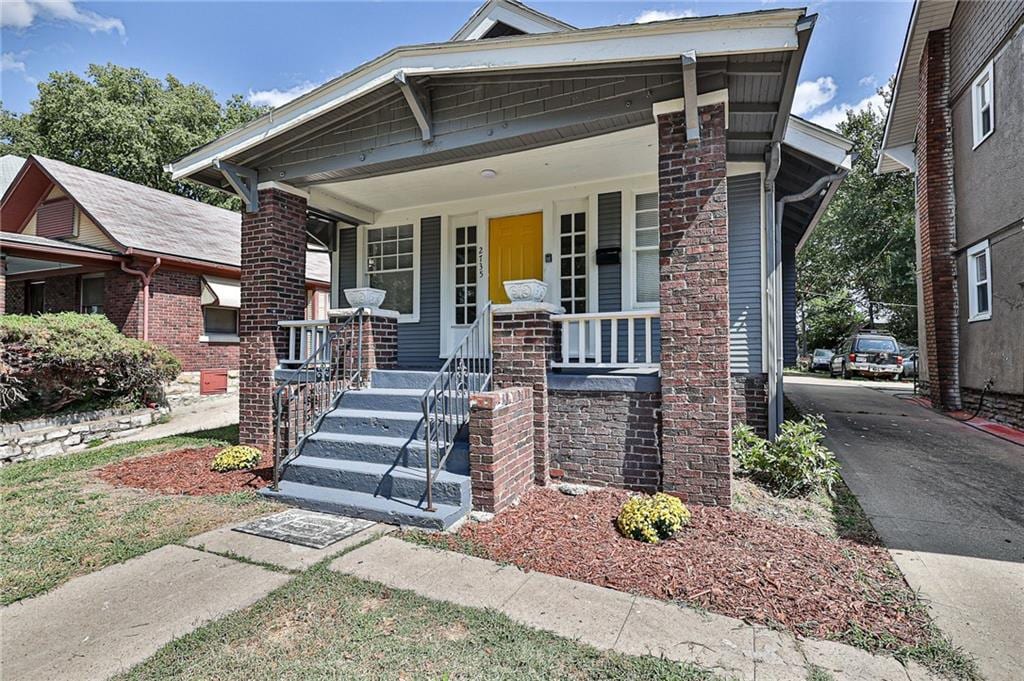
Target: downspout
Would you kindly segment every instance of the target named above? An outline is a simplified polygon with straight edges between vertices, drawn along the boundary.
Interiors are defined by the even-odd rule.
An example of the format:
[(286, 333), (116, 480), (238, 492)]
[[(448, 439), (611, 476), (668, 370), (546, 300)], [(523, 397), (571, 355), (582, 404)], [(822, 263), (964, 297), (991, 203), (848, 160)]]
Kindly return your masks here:
[(123, 261), (120, 264), (121, 270), (128, 274), (136, 276), (140, 278), (142, 282), (143, 304), (142, 337), (143, 341), (148, 341), (149, 337), (148, 331), (149, 325), (149, 287), (152, 276), (161, 265), (161, 258), (157, 257), (151, 267), (145, 271), (134, 269), (127, 267)]

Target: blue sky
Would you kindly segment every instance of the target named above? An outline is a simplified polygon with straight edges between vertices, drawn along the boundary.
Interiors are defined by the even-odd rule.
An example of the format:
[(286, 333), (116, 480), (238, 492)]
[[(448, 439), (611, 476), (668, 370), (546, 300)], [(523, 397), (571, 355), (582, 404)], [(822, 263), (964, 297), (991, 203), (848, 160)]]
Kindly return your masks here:
[[(397, 45), (448, 40), (480, 2), (76, 2), (69, 0), (0, 0), (2, 64), (0, 91), (5, 108), (25, 112), (36, 92), (36, 83), (53, 70), (83, 71), (92, 62), (141, 67), (157, 77), (170, 73), (187, 82), (196, 81), (211, 87), (221, 99), (238, 92), (260, 103), (278, 104)], [(910, 2), (859, 2), (836, 0), (808, 4), (809, 10), (820, 15), (802, 71), (794, 112), (831, 127), (842, 119), (845, 110), (879, 103), (873, 92), (895, 70), (911, 8)], [(747, 11), (776, 6), (799, 7), (803, 3), (769, 0), (752, 2), (691, 1), (687, 2), (527, 2), (538, 9), (582, 28), (648, 19)]]

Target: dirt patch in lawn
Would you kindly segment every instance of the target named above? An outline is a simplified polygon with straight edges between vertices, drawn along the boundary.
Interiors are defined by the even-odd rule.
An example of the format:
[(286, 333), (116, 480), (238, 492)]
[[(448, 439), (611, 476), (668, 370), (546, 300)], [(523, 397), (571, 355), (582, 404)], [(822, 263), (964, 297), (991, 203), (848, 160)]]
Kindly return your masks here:
[(267, 486), (272, 478), (272, 457), (266, 453), (254, 470), (226, 472), (211, 471), (210, 464), (221, 447), (204, 447), (177, 450), (151, 456), (120, 461), (97, 470), (98, 477), (113, 485), (148, 490), (164, 494), (203, 496), (257, 490)]
[(801, 634), (821, 638), (840, 638), (854, 630), (894, 638), (906, 645), (915, 645), (929, 638), (928, 621), (885, 550), (780, 524), (744, 512), (692, 505), (692, 522), (671, 539), (653, 546), (622, 537), (613, 523), (629, 493), (610, 489), (573, 497), (548, 488), (530, 492), (519, 506), (504, 512), (488, 523), (470, 523), (453, 535), (430, 535), (431, 543), (455, 550), (468, 545), (481, 549), (491, 559), (534, 570), (666, 600), (676, 600), (749, 621), (783, 626)]

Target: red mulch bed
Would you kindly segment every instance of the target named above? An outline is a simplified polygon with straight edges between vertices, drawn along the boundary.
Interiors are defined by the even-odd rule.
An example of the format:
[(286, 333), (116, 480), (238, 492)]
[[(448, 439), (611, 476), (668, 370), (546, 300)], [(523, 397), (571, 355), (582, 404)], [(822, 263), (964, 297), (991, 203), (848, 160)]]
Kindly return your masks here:
[(838, 638), (854, 624), (877, 635), (889, 634), (909, 645), (928, 639), (924, 614), (910, 607), (914, 596), (895, 569), (887, 570), (890, 559), (886, 550), (843, 540), (832, 540), (798, 528), (776, 524), (749, 514), (713, 507), (691, 506), (692, 521), (673, 538), (654, 546), (622, 537), (613, 523), (629, 493), (611, 489), (571, 497), (552, 489), (536, 489), (526, 496), (520, 505), (498, 515), (490, 522), (466, 524), (456, 535), (436, 535), (436, 542), (453, 550), (475, 545), (496, 561), (513, 563), (524, 568), (666, 600), (678, 600), (730, 616), (767, 624), (780, 624), (800, 634), (820, 638)]
[(164, 494), (175, 494), (199, 496), (221, 494), (247, 490), (256, 490), (267, 486), (272, 476), (272, 457), (264, 453), (257, 468), (251, 471), (215, 472), (210, 469), (211, 462), (221, 447), (206, 447), (171, 451), (156, 455), (117, 462), (101, 468), (97, 474), (102, 480), (117, 486), (145, 489)]

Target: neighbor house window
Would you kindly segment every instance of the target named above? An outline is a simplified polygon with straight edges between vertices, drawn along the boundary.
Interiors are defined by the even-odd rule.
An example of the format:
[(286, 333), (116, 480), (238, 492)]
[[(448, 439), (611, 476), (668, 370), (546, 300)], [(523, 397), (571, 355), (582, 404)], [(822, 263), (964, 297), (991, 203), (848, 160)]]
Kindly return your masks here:
[(560, 215), (560, 270), (561, 304), (569, 314), (587, 312), (587, 257), (586, 234), (586, 212), (577, 212)]
[(105, 280), (103, 274), (95, 275), (83, 275), (81, 278), (81, 290), (80, 311), (85, 314), (103, 314), (104, 308), (104, 284)]
[(648, 307), (658, 304), (659, 299), (659, 196), (658, 191), (635, 195), (633, 249), (635, 302), (637, 306)]
[(991, 287), (991, 269), (989, 243), (985, 240), (968, 249), (967, 256), (967, 261), (969, 292), (969, 321), (976, 321), (991, 319), (992, 292)]
[(387, 291), (383, 305), (385, 309), (396, 310), (405, 317), (415, 315), (415, 293), (414, 228), (412, 224), (396, 226), (367, 228), (366, 233), (367, 258), (366, 265), (366, 274), (367, 286)]
[(994, 112), (993, 63), (990, 62), (974, 82), (972, 86), (972, 106), (974, 147), (978, 147), (994, 130)]
[(233, 308), (210, 306), (203, 306), (204, 326), (204, 336), (209, 340), (234, 339), (238, 334), (238, 309)]

